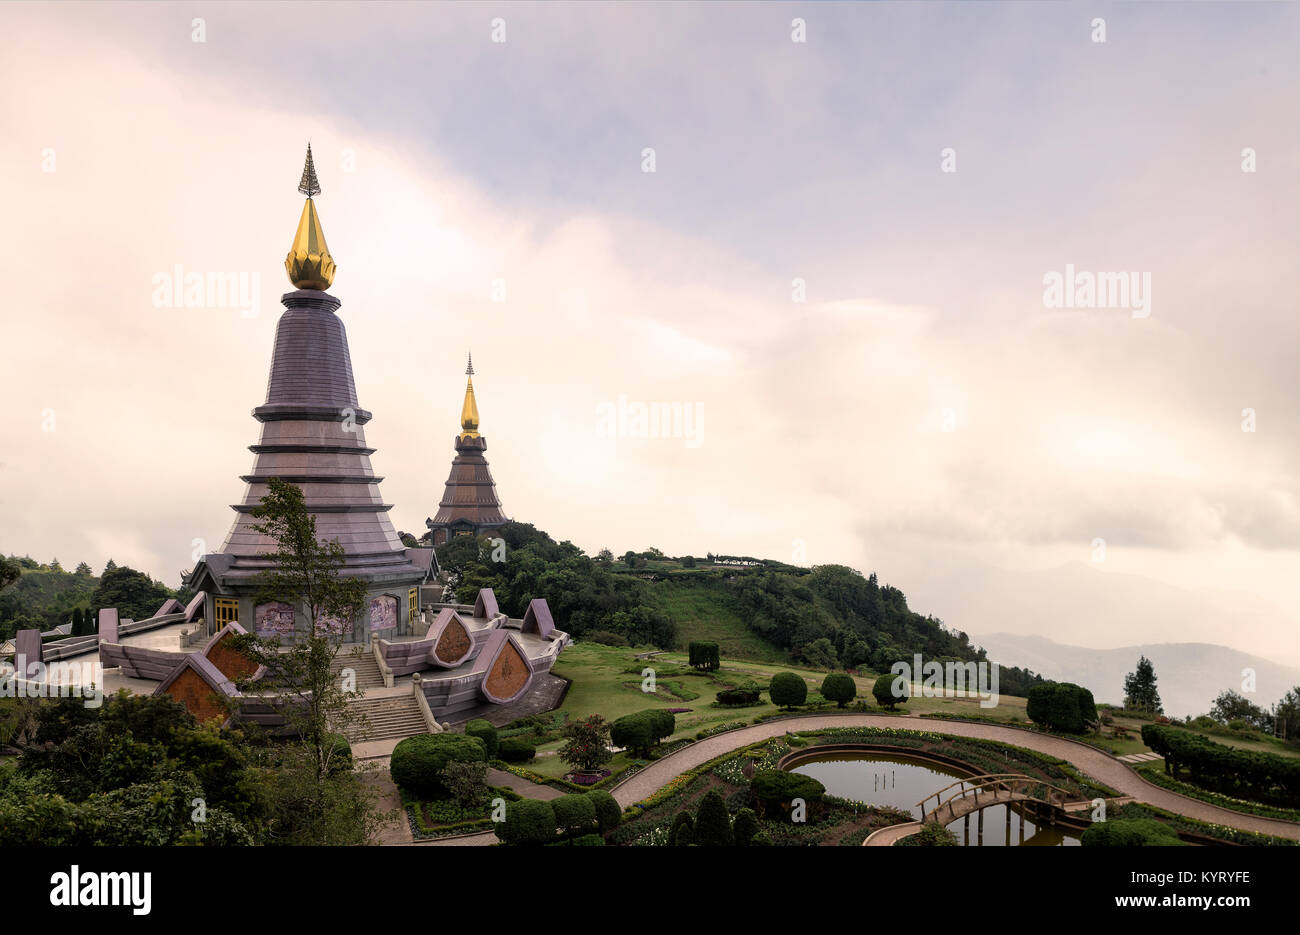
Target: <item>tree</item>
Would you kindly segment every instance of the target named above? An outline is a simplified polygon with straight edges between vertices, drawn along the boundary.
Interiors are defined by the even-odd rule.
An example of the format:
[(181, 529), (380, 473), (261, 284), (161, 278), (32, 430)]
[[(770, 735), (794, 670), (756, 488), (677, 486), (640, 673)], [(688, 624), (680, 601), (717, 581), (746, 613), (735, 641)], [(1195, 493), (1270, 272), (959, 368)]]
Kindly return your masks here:
[(551, 801), (556, 824), (565, 837), (570, 839), (593, 832), (597, 827), (597, 818), (594, 803), (585, 793), (569, 793)]
[(1241, 695), (1231, 690), (1225, 690), (1216, 697), (1210, 709), (1209, 716), (1220, 723), (1225, 724), (1238, 720), (1244, 720), (1258, 728), (1271, 731), (1273, 724), (1273, 716)]
[(795, 672), (779, 672), (773, 676), (769, 684), (769, 696), (773, 704), (782, 708), (791, 709), (805, 703), (807, 696), (807, 685), (803, 678)]
[(688, 846), (695, 843), (694, 820), (688, 811), (683, 810), (677, 813), (671, 826), (669, 834), (669, 842), (671, 846)]
[(691, 641), (688, 647), (689, 657), (689, 665), (702, 671), (714, 671), (720, 667), (720, 655), (718, 643), (709, 641)]
[(695, 818), (695, 843), (701, 846), (730, 846), (734, 843), (730, 818), (724, 800), (716, 790), (709, 790), (702, 799)]
[(634, 568), (638, 558), (635, 552), (629, 550), (623, 555), (622, 560), (626, 563), (629, 568)]
[(684, 568), (693, 569), (697, 567), (696, 559), (692, 556), (688, 555), (681, 558), (681, 563)]
[(560, 760), (577, 770), (586, 771), (598, 770), (614, 756), (609, 748), (610, 736), (610, 726), (601, 715), (593, 715), (584, 719), (567, 723), (561, 733), (568, 740), (559, 752)]
[(485, 800), (488, 787), (486, 780), (486, 763), (481, 761), (459, 760), (449, 760), (438, 774), (441, 784), (446, 790), (450, 798), (462, 807), (467, 809), (476, 807)]
[(878, 677), (872, 686), (872, 693), (876, 703), (893, 711), (895, 706), (906, 702), (910, 696), (910, 689), (907, 681), (900, 676), (889, 674)]
[(607, 834), (617, 828), (622, 820), (622, 810), (617, 801), (611, 794), (603, 790), (590, 790), (586, 794), (593, 804), (599, 829), (602, 834)]
[(112, 607), (117, 609), (121, 618), (141, 620), (150, 617), (161, 603), (172, 596), (172, 592), (146, 574), (126, 566), (114, 566), (112, 570), (106, 570), (91, 596), (91, 606), (101, 608)]
[(1300, 741), (1300, 685), (1288, 691), (1274, 706), (1274, 713), (1277, 735), (1293, 743)]
[(835, 702), (839, 708), (843, 708), (856, 697), (856, 684), (851, 676), (846, 673), (838, 672), (832, 672), (827, 675), (823, 681), (820, 690), (821, 695), (827, 700)]
[(828, 638), (821, 637), (805, 645), (802, 651), (804, 659), (814, 668), (831, 669), (836, 668), (839, 664), (839, 659), (834, 646)]
[(22, 571), (21, 567), (17, 562), (11, 561), (0, 554), (0, 590), (2, 590), (20, 578)]
[(633, 756), (643, 758), (647, 756), (650, 748), (655, 743), (651, 733), (651, 726), (643, 712), (637, 712), (617, 718), (610, 726), (610, 736), (612, 744), (629, 750)]
[(259, 693), (276, 693), (281, 696), (279, 707), (290, 729), (296, 734), (311, 770), (314, 790), (307, 793), (305, 820), (324, 838), (330, 794), (331, 763), (337, 751), (332, 735), (355, 725), (358, 719), (348, 701), (357, 693), (345, 689), (332, 666), (346, 635), (342, 622), (355, 620), (362, 611), (367, 587), (362, 579), (341, 575), (346, 553), (336, 539), (327, 543), (317, 537), (315, 517), (308, 511), (301, 487), (277, 478), (269, 478), (267, 493), (253, 510), (254, 530), (274, 543), (276, 550), (266, 555), (272, 567), (258, 576), (256, 602), (282, 601), (307, 611), (307, 626), (297, 628), (292, 644), (285, 650), (279, 638), (248, 634), (231, 638), (232, 647), (268, 668), (257, 684)]
[(611, 565), (614, 561), (614, 557), (610, 549), (606, 548), (602, 548), (598, 553), (595, 560), (605, 566)]
[(756, 815), (752, 809), (746, 807), (738, 810), (735, 816), (733, 824), (733, 833), (735, 846), (750, 846), (752, 839), (761, 831)]
[(74, 572), (77, 576), (86, 577), (92, 577), (93, 573), (91, 568), (84, 560), (77, 565)]
[(1135, 671), (1126, 675), (1124, 683), (1126, 709), (1153, 715), (1163, 714), (1163, 710), (1156, 684), (1157, 680), (1152, 663), (1143, 655), (1139, 660)]
[(496, 834), (506, 845), (523, 846), (537, 846), (555, 842), (557, 824), (554, 810), (550, 802), (534, 799), (523, 799), (506, 805), (504, 819), (497, 825)]
[(119, 568), (113, 559), (109, 558), (106, 563), (103, 575), (105, 575)]

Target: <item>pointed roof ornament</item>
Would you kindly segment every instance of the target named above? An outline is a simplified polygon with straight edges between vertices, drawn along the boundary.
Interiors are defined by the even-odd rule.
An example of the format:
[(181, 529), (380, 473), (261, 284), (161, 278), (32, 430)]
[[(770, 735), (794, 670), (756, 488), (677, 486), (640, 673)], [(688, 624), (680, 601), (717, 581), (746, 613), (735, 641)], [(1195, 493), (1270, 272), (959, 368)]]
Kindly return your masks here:
[(459, 436), (461, 440), (478, 438), (479, 417), (472, 382), (473, 369), (471, 356), (466, 368), (467, 384), (461, 416), (462, 431)]
[(296, 288), (323, 291), (331, 286), (336, 270), (336, 265), (328, 249), (312, 196), (322, 192), (316, 174), (309, 142), (303, 172), (298, 191), (307, 196), (293, 244), (286, 258), (285, 267), (290, 280)]
[(310, 142), (308, 142), (305, 163), (298, 191), (309, 198), (322, 192), (315, 172)]

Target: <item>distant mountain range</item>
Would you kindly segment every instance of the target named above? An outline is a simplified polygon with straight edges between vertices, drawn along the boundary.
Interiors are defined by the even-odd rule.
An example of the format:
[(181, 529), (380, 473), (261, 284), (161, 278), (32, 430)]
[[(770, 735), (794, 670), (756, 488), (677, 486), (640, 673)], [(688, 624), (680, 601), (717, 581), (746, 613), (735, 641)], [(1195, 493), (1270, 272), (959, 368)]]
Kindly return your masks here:
[[(1074, 682), (1090, 689), (1098, 702), (1122, 703), (1124, 676), (1133, 671), (1141, 654), (1152, 660), (1165, 714), (1179, 717), (1206, 713), (1215, 697), (1228, 688), (1244, 695), (1252, 702), (1266, 709), (1290, 689), (1300, 685), (1300, 670), (1226, 647), (1207, 643), (1157, 643), (1101, 650), (1065, 645), (1040, 636), (995, 633), (971, 639), (986, 649), (990, 658), (1001, 664), (1026, 667), (1051, 680)], [(1242, 690), (1242, 669), (1255, 669), (1256, 692), (1250, 695)]]

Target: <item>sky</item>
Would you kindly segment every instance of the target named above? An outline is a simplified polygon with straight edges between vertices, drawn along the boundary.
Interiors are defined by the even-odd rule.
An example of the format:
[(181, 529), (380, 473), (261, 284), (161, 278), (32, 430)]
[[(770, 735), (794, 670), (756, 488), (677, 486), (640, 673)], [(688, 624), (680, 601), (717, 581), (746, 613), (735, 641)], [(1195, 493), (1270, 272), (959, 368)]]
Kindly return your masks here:
[[(381, 489), (396, 527), (419, 535), (443, 493), (471, 350), (486, 451), (507, 513), (587, 549), (743, 554), (874, 571), (955, 630), (1030, 633), (1094, 648), (1182, 638), (1216, 642), (1290, 663), (1300, 662), (1300, 450), (1296, 371), (1300, 149), (1293, 110), (1300, 83), (1300, 8), (1288, 4), (870, 3), (337, 4), (6, 4), (0, 7), (0, 250), (6, 293), (0, 313), (0, 379), (10, 418), (0, 446), (0, 550), (48, 561), (133, 564), (170, 583), (225, 538), (259, 431), (249, 412), (263, 400), (287, 252), (303, 201), (296, 188), (309, 139), (323, 191), (316, 203), (338, 271), (335, 282)], [(159, 295), (178, 269), (183, 273), (236, 274), (248, 300)], [(1122, 274), (1130, 294), (1063, 304), (1047, 288), (1079, 274)], [(659, 402), (692, 416), (667, 437), (638, 437), (638, 423), (609, 418)]]

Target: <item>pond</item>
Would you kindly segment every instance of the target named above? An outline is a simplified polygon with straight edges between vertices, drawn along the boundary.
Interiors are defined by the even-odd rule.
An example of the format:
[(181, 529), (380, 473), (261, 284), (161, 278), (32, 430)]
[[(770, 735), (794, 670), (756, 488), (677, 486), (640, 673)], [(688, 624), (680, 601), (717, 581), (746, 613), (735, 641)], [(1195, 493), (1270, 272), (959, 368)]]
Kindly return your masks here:
[[(880, 806), (891, 806), (908, 812), (918, 819), (922, 816), (917, 803), (969, 773), (956, 768), (901, 754), (865, 752), (814, 755), (793, 765), (791, 771), (817, 778), (832, 795)], [(1049, 846), (1074, 846), (1079, 844), (1078, 832), (1050, 826), (1040, 826), (1013, 807), (998, 804), (958, 820), (948, 826), (961, 844), (971, 846)]]

